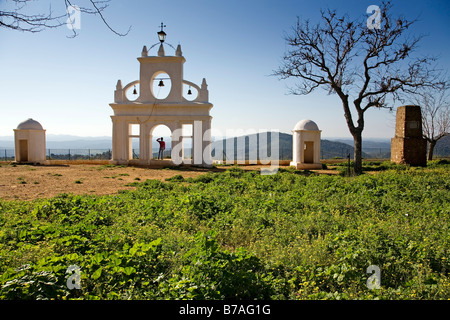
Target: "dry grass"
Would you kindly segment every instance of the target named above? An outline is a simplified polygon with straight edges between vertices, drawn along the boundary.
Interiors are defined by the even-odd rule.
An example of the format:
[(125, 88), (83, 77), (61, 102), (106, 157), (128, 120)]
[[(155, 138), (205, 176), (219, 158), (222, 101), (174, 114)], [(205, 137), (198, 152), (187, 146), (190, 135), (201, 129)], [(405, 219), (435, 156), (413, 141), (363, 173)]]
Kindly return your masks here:
[(117, 193), (120, 190), (135, 188), (126, 185), (132, 182), (139, 181), (144, 181), (147, 179), (157, 179), (164, 180), (180, 173), (184, 177), (194, 177), (205, 173), (205, 171), (192, 169), (186, 170), (160, 169), (150, 169), (131, 167), (96, 165), (41, 166), (19, 165), (15, 166), (7, 165), (2, 165), (0, 168), (0, 199), (9, 200), (32, 200), (38, 198), (47, 198), (55, 196), (61, 193), (86, 194), (95, 194), (100, 195)]
[[(136, 188), (127, 184), (148, 179), (158, 179), (162, 181), (175, 175), (181, 175), (185, 178), (198, 176), (207, 172), (221, 172), (232, 166), (220, 166), (216, 168), (208, 169), (189, 167), (157, 169), (152, 169), (127, 166), (116, 166), (88, 164), (55, 165), (45, 166), (19, 165), (15, 166), (4, 164), (0, 166), (0, 199), (7, 200), (31, 200), (39, 198), (50, 198), (62, 193), (106, 195), (104, 194), (114, 194), (121, 190)], [(269, 166), (257, 165), (238, 166), (245, 170), (258, 170)], [(337, 174), (337, 171), (329, 170), (312, 170), (317, 173), (324, 174)], [(279, 166), (284, 169), (289, 166)]]

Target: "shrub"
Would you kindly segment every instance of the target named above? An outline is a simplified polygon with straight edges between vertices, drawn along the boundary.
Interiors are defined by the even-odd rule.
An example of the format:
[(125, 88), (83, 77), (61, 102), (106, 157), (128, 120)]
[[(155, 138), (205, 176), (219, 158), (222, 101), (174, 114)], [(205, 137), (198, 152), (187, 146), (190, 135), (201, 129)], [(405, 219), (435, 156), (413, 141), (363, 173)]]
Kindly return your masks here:
[(215, 233), (209, 232), (205, 234), (199, 232), (195, 238), (195, 247), (186, 253), (183, 258), (186, 261), (180, 271), (175, 274), (167, 281), (160, 284), (160, 290), (167, 298), (186, 299), (268, 299), (272, 294), (270, 277), (259, 259), (242, 248), (240, 248), (232, 252), (225, 250), (221, 250), (215, 238)]
[(164, 181), (180, 182), (185, 180), (183, 176), (179, 174), (177, 174), (172, 177), (164, 179), (166, 180)]

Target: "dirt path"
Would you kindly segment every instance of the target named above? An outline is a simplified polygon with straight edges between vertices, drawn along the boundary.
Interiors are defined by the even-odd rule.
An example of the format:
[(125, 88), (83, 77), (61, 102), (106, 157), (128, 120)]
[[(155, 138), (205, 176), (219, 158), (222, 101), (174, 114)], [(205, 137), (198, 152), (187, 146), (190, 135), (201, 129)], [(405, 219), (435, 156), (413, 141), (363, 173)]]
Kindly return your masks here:
[[(79, 164), (44, 166), (19, 165), (15, 166), (3, 164), (0, 168), (0, 199), (7, 200), (31, 200), (39, 198), (50, 198), (62, 193), (106, 195), (104, 194), (114, 194), (121, 190), (134, 189), (135, 187), (126, 185), (134, 182), (149, 179), (158, 179), (162, 181), (179, 174), (185, 178), (198, 176), (207, 172), (221, 172), (231, 167), (226, 166), (209, 169), (196, 168), (158, 169), (151, 169), (134, 167), (101, 165)], [(253, 165), (251, 166), (239, 166), (245, 170), (258, 170), (268, 166)], [(321, 174), (337, 174), (337, 171), (327, 170), (313, 170)]]
[(194, 170), (148, 169), (144, 168), (96, 165), (45, 166), (39, 166), (19, 165), (15, 166), (7, 165), (2, 165), (0, 168), (0, 199), (9, 200), (30, 200), (38, 198), (49, 198), (61, 193), (86, 194), (96, 194), (100, 195), (117, 193), (119, 190), (134, 189), (135, 187), (125, 186), (131, 182), (142, 181), (149, 179), (159, 179), (163, 181), (175, 175), (180, 174), (184, 177), (194, 177), (205, 173), (205, 170)]

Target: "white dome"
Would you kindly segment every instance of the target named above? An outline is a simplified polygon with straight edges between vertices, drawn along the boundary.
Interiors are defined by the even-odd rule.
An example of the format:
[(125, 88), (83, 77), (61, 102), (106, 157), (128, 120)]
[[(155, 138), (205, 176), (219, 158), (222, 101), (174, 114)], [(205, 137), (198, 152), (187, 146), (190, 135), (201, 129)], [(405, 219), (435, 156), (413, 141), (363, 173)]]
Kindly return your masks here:
[(295, 131), (303, 130), (308, 131), (319, 131), (319, 129), (316, 123), (311, 120), (307, 119), (305, 119), (300, 121), (295, 125), (294, 130)]
[(30, 118), (20, 123), (17, 128), (19, 130), (44, 130), (42, 126), (39, 122)]

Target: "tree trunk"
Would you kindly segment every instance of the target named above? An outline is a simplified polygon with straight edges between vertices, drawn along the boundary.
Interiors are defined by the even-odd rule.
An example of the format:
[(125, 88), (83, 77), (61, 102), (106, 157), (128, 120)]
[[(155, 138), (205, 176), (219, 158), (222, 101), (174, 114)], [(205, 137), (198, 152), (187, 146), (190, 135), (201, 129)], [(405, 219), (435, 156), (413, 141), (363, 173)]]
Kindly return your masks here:
[(433, 155), (435, 146), (437, 141), (435, 140), (431, 140), (433, 141), (429, 141), (429, 146), (427, 160), (430, 161), (433, 159)]
[(354, 168), (355, 174), (362, 174), (362, 133), (360, 132), (356, 132), (358, 133), (353, 134), (354, 140)]

